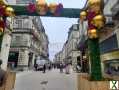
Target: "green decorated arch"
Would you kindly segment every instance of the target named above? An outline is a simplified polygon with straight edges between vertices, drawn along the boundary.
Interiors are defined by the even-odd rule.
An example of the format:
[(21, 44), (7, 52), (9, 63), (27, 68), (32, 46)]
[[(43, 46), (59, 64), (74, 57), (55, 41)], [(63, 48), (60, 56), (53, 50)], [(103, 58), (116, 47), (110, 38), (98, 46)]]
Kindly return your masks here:
[(104, 16), (102, 14), (103, 9), (102, 7), (103, 3), (102, 1), (104, 0), (88, 0), (88, 3), (86, 11), (85, 11), (80, 14), (80, 9), (67, 8), (63, 8), (63, 5), (61, 4), (55, 5), (57, 4), (50, 4), (49, 6), (45, 3), (37, 3), (37, 1), (34, 5), (34, 3), (29, 3), (29, 5), (8, 5), (3, 2), (3, 0), (0, 0), (0, 50), (1, 48), (1, 44), (4, 32), (5, 26), (6, 17), (17, 15), (16, 16), (22, 15), (35, 16), (42, 16), (59, 17), (77, 18), (79, 18), (80, 15), (80, 21), (82, 22), (86, 20), (88, 21), (88, 29), (90, 29), (86, 31), (88, 31), (88, 46), (90, 59), (91, 65), (91, 80), (103, 80), (102, 76), (101, 67), (100, 55), (99, 44), (99, 38), (98, 33), (100, 29), (104, 26), (104, 21), (105, 23)]

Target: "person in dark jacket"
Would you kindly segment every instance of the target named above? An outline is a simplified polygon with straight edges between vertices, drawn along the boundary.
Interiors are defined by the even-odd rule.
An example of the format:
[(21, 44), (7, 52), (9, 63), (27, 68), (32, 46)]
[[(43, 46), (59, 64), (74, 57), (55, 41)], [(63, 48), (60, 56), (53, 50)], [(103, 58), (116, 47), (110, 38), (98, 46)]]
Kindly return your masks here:
[(63, 73), (63, 65), (64, 64), (60, 63), (60, 73)]
[(37, 70), (38, 64), (35, 64), (34, 67), (37, 72)]
[(44, 63), (43, 68), (43, 73), (45, 73), (46, 69), (46, 65)]
[(1, 67), (2, 63), (2, 60), (0, 58), (0, 86), (2, 86), (3, 85), (5, 81), (5, 77), (6, 73)]

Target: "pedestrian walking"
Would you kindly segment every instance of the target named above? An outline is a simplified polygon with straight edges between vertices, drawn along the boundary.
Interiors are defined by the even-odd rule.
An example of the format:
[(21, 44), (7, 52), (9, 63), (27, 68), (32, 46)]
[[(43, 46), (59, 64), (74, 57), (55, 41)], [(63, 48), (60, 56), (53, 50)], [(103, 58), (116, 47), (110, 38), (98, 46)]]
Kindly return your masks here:
[(43, 68), (43, 73), (47, 72), (46, 71), (46, 65), (44, 63)]
[(37, 70), (38, 64), (35, 64), (34, 67), (37, 72)]
[(76, 66), (76, 70), (77, 72), (81, 72), (81, 66), (77, 64)]
[(56, 64), (53, 64), (54, 69), (56, 69)]
[(66, 64), (65, 71), (66, 74), (70, 74), (70, 65), (68, 64)]
[(64, 64), (60, 63), (60, 68), (59, 66), (60, 70), (60, 73), (63, 73), (63, 65)]

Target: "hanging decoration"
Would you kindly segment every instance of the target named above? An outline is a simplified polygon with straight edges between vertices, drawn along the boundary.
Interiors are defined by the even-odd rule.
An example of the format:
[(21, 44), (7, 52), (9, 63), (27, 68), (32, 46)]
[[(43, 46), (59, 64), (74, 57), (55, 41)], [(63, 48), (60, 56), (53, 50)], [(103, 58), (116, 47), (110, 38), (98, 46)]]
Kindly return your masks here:
[(0, 27), (0, 37), (2, 35), (4, 30), (2, 30), (4, 29)]
[(1, 16), (0, 19), (0, 35), (2, 35), (4, 31), (5, 26), (5, 22), (4, 21)]
[(30, 4), (26, 7), (29, 13), (34, 13), (36, 10), (36, 5), (33, 3), (28, 3)]
[(98, 38), (98, 34), (96, 29), (90, 29), (92, 30), (88, 30), (88, 36), (90, 39), (97, 38)]
[(9, 6), (2, 0), (0, 0), (0, 35), (2, 35), (6, 26), (6, 19), (4, 18), (14, 16), (14, 9), (10, 6)]
[(80, 14), (80, 19), (81, 21), (86, 20), (87, 12), (86, 11), (82, 11)]
[(8, 6), (5, 8), (5, 15), (9, 17), (10, 16), (14, 16), (14, 9), (12, 7)]
[(38, 14), (43, 15), (47, 14), (48, 8), (48, 6), (46, 2), (44, 1), (46, 0), (37, 0), (36, 5), (36, 9)]
[(63, 5), (60, 3), (59, 3), (56, 8), (56, 11), (54, 13), (55, 16), (59, 16), (61, 13), (63, 9)]
[(0, 5), (0, 16), (4, 16), (5, 14), (5, 6)]
[(29, 3), (29, 4), (26, 8), (29, 13), (33, 13), (36, 12), (40, 15), (47, 15), (45, 14), (50, 13), (56, 16), (59, 16), (61, 13), (63, 9), (63, 5), (60, 3), (58, 4), (54, 3), (50, 3), (49, 5), (44, 1), (46, 0), (37, 0), (36, 3)]
[(0, 0), (0, 16), (3, 17), (5, 16), (6, 17), (14, 16), (14, 9), (6, 4), (5, 3), (3, 0)]
[(52, 14), (56, 12), (57, 6), (57, 4), (56, 3), (53, 3), (49, 4), (49, 9)]
[(36, 6), (37, 13), (41, 15), (45, 15), (47, 13), (48, 9), (48, 7), (46, 3), (37, 3)]
[(94, 17), (92, 21), (93, 26), (94, 25), (99, 29), (104, 26), (105, 20), (104, 16), (102, 15), (98, 15)]
[[(92, 31), (89, 30), (93, 30), (94, 31), (94, 29), (96, 30), (96, 29), (99, 29), (102, 28), (104, 26), (105, 20), (104, 16), (102, 15), (102, 11), (101, 11), (101, 0), (88, 0), (88, 10), (87, 11), (83, 11), (80, 13), (80, 18), (82, 22), (82, 21), (87, 19), (88, 20), (88, 36), (89, 36), (89, 38), (92, 37), (94, 35), (96, 37), (90, 38), (93, 39), (93, 38), (98, 38), (98, 35), (95, 30), (95, 34), (97, 34), (97, 35), (94, 35), (94, 32), (93, 32), (93, 35), (91, 35), (92, 34)], [(91, 36), (89, 36), (90, 34)], [(89, 33), (91, 33), (89, 34)]]

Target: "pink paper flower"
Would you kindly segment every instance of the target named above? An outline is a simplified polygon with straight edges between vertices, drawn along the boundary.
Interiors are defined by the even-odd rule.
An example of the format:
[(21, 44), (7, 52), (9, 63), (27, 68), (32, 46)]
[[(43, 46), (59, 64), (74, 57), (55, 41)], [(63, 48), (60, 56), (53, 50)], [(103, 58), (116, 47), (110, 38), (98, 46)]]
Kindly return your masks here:
[(4, 16), (5, 12), (5, 8), (4, 7), (0, 5), (0, 16)]
[(27, 7), (28, 12), (32, 13), (36, 11), (36, 7), (35, 4), (31, 3), (29, 3), (29, 5)]
[(58, 3), (56, 10), (54, 14), (56, 16), (60, 16), (60, 14), (61, 14), (63, 9), (63, 5), (60, 3), (59, 5)]

